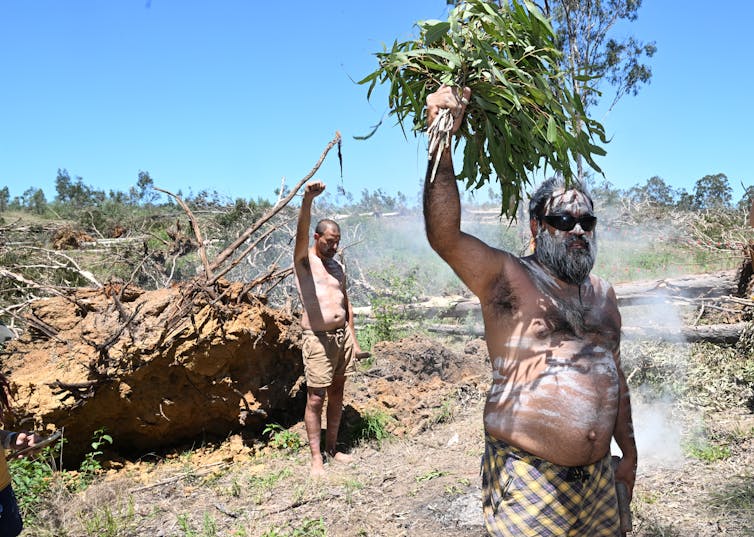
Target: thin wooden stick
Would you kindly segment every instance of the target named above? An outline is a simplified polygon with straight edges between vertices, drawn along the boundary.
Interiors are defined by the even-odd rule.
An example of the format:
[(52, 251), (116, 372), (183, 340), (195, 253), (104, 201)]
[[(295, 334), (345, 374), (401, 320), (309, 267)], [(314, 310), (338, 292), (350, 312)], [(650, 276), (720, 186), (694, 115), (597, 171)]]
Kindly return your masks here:
[(198, 248), (203, 265), (206, 279), (209, 280), (212, 278), (212, 271), (206, 254), (206, 250), (200, 227), (198, 225), (194, 216), (190, 209), (180, 197), (169, 191), (153, 186), (154, 190), (164, 193), (173, 197), (183, 209), (190, 221), (196, 238), (198, 243)]

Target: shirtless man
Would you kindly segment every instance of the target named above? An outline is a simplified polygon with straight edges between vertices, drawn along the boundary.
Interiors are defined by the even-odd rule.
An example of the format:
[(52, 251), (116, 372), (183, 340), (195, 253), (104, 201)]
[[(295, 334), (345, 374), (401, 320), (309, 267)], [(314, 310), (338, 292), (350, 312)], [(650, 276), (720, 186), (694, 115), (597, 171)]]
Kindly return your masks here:
[(352, 308), (347, 297), (345, 272), (342, 265), (334, 257), (338, 249), (340, 238), (340, 229), (337, 223), (331, 220), (322, 220), (316, 226), (313, 245), (309, 247), (309, 232), (313, 199), (324, 191), (326, 185), (321, 182), (311, 182), (306, 185), (299, 215), (294, 254), (294, 270), (296, 283), (304, 309), (301, 322), (305, 332), (302, 350), (307, 386), (307, 401), (304, 420), (311, 452), (311, 474), (316, 477), (324, 474), (323, 454), (320, 449), (321, 417), (325, 399), (328, 398), (325, 454), (337, 462), (350, 462), (351, 456), (336, 449), (338, 432), (342, 413), (345, 378), (355, 372), (355, 359), (366, 357), (369, 353), (362, 352), (355, 337)]
[[(621, 319), (614, 290), (606, 281), (590, 274), (596, 254), (595, 221), (591, 197), (574, 184), (568, 191), (560, 181), (548, 180), (534, 193), (530, 202), (530, 229), (535, 241), (535, 254), (521, 258), (488, 245), (460, 230), (460, 201), (449, 148), (442, 153), (434, 181), (425, 180), (424, 209), (427, 236), (431, 246), (480, 300), (493, 376), (484, 411), (486, 442), (482, 463), (484, 519), (489, 534), (497, 536), (542, 535), (562, 536), (621, 536), (614, 480), (625, 482), (631, 497), (637, 461), (628, 388), (620, 366)], [(427, 119), (429, 125), (443, 107), (449, 109), (456, 119), (452, 132), (456, 132), (472, 92), (443, 86), (427, 98)], [(610, 444), (613, 437), (624, 454), (614, 473), (611, 467)]]

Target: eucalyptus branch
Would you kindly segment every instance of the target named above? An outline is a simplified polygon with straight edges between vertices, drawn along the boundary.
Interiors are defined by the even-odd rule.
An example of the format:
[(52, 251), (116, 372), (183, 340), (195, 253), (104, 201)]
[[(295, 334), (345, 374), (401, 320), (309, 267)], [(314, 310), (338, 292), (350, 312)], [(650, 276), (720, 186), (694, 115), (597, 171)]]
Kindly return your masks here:
[(368, 85), (368, 99), (377, 84), (390, 84), (388, 103), (391, 115), (395, 115), (402, 129), (406, 120), (412, 116), (414, 132), (428, 132), (430, 159), (450, 144), (449, 126), (454, 118), (439, 114), (437, 123), (427, 127), (424, 111), (427, 96), (442, 84), (459, 88), (466, 86), (471, 89), (471, 98), (458, 131), (459, 140), (463, 140), (463, 165), (456, 178), (465, 181), (467, 190), (477, 189), (494, 180), (500, 184), (503, 202), (500, 212), (513, 217), (532, 172), (549, 167), (569, 180), (573, 178), (572, 159), (582, 158), (596, 171), (601, 171), (592, 156), (605, 154), (604, 149), (592, 142), (607, 143), (603, 126), (586, 115), (580, 96), (564, 87), (561, 80), (566, 74), (558, 67), (562, 57), (553, 29), (538, 8), (528, 0), (513, 0), (496, 4), (487, 0), (466, 0), (451, 11), (447, 21), (419, 21), (420, 37), (416, 40), (393, 44), (391, 48), (376, 54), (380, 66), (358, 83)]

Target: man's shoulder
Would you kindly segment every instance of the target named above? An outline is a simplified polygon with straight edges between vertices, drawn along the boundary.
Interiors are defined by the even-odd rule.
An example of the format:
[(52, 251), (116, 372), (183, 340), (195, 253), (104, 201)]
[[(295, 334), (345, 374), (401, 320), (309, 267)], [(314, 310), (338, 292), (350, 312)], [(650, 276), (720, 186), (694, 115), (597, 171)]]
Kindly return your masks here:
[(617, 309), (617, 297), (613, 285), (606, 279), (594, 274), (590, 274), (590, 281), (595, 297), (601, 297), (600, 299), (604, 304), (607, 307), (611, 309)]
[(601, 289), (607, 292), (613, 290), (613, 286), (610, 281), (596, 274), (590, 273), (590, 279), (593, 287)]

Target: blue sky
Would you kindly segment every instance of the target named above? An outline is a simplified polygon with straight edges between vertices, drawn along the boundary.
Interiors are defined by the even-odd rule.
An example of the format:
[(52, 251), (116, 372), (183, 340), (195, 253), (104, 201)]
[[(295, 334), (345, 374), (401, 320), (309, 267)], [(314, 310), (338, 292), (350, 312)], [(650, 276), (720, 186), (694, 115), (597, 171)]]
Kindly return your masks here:
[[(290, 187), (311, 170), (337, 129), (343, 136), (344, 171), (341, 179), (334, 150), (316, 177), (359, 196), (362, 189), (402, 192), (415, 201), (425, 170), (425, 141), (421, 138), (405, 137), (389, 117), (371, 139), (359, 142), (352, 137), (365, 134), (386, 114), (386, 89), (377, 90), (368, 103), (365, 88), (354, 83), (377, 67), (374, 55), (385, 44), (414, 37), (416, 20), (447, 17), (446, 0), (358, 0), (263, 2), (247, 0), (7, 0), (0, 2), (0, 186), (7, 185), (14, 196), (31, 187), (42, 188), (51, 200), (59, 167), (97, 189), (125, 190), (136, 183), (139, 171), (148, 171), (157, 186), (185, 194), (214, 189), (224, 196), (272, 199), (283, 178)], [(655, 41), (659, 51), (651, 61), (653, 80), (635, 97), (625, 97), (608, 116), (599, 117), (612, 139), (600, 164), (608, 181), (623, 189), (658, 175), (673, 187), (692, 190), (696, 180), (708, 174), (726, 173), (738, 201), (745, 186), (754, 184), (754, 166), (749, 156), (754, 141), (750, 95), (753, 81), (750, 36), (754, 4), (748, 0), (715, 4), (699, 1), (645, 0), (637, 21), (622, 28), (643, 41)]]

